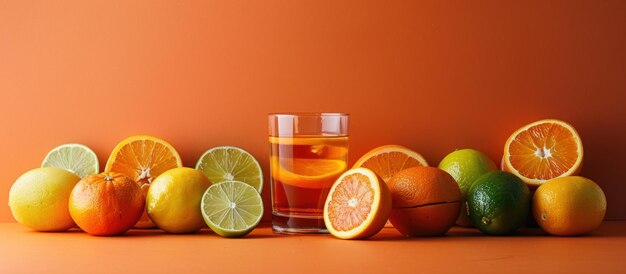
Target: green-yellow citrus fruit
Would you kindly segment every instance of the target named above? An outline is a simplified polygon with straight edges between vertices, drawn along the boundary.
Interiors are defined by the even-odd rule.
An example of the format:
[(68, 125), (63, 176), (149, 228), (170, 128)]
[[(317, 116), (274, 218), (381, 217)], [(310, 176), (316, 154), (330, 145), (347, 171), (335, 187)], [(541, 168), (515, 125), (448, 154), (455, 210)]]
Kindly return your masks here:
[(449, 154), (439, 163), (439, 168), (445, 171), (451, 175), (459, 185), (463, 199), (461, 203), (462, 207), (460, 215), (456, 222), (459, 225), (468, 227), (473, 226), (471, 220), (469, 219), (468, 212), (465, 206), (465, 200), (468, 191), (476, 179), (488, 172), (496, 170), (497, 168), (494, 162), (487, 156), (481, 152), (473, 149), (460, 149)]

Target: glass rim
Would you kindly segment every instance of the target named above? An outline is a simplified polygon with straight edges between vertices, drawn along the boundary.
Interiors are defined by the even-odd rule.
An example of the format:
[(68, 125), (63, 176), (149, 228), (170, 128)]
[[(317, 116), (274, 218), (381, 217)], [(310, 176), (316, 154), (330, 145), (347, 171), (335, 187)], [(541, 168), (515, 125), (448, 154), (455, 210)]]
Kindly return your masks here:
[(268, 113), (268, 117), (274, 117), (272, 116), (279, 117), (347, 117), (351, 116), (347, 113), (337, 112), (283, 112), (279, 113)]

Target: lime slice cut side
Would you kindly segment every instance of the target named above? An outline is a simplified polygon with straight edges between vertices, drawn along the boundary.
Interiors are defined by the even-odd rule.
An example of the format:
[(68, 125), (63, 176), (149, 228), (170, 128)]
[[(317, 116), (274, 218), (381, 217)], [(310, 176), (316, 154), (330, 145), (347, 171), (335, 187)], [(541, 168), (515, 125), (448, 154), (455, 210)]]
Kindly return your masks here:
[(238, 181), (243, 182), (255, 188), (260, 193), (263, 186), (263, 174), (259, 163), (251, 154), (241, 148), (230, 146), (220, 146), (208, 150), (201, 156), (196, 165), (196, 169), (200, 170), (208, 177), (211, 182), (216, 183), (227, 181)]
[(97, 156), (93, 150), (86, 146), (81, 144), (63, 144), (51, 150), (46, 156), (42, 163), (42, 167), (55, 167), (67, 170), (82, 178), (90, 174), (99, 173), (99, 162)]
[(245, 183), (237, 181), (225, 181), (220, 183), (214, 184), (207, 189), (204, 194), (201, 201), (201, 211), (204, 219), (208, 226), (217, 234), (224, 237), (243, 237), (254, 229), (260, 221), (263, 214), (263, 204), (261, 196), (255, 188)]

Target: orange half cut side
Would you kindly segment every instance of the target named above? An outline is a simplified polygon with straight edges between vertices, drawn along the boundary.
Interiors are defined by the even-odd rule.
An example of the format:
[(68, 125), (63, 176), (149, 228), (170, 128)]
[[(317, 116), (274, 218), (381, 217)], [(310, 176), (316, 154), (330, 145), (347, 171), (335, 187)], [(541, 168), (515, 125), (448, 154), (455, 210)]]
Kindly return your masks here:
[(408, 148), (397, 145), (386, 145), (384, 146), (378, 147), (370, 151), (364, 155), (355, 163), (354, 167), (364, 167), (371, 170), (381, 177), (387, 183), (397, 172), (411, 167), (422, 166), (428, 166), (427, 162), (422, 155)]
[(505, 144), (503, 161), (504, 169), (518, 176), (528, 184), (533, 185), (540, 185), (550, 179), (578, 174), (581, 170), (583, 158), (583, 148), (581, 140), (575, 129), (569, 124), (560, 120), (550, 119), (546, 119), (529, 124), (521, 128), (511, 135)]
[(346, 172), (339, 177), (331, 189), (326, 200), (323, 214), (326, 227), (331, 234), (338, 238), (345, 239), (362, 239), (370, 237), (379, 232), (384, 226), (389, 216), (391, 209), (391, 194), (387, 186), (375, 173), (368, 169), (364, 168), (356, 168)]

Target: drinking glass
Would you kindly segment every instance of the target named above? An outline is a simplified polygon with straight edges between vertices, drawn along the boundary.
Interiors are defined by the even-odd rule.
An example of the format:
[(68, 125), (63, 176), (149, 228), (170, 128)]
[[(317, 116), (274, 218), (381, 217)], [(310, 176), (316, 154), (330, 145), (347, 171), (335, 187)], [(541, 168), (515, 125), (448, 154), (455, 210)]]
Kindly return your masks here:
[(329, 191), (335, 181), (347, 168), (348, 146), (348, 114), (340, 113), (286, 113), (284, 114), (269, 114), (270, 172), (272, 207), (272, 227), (275, 232), (291, 234), (296, 233), (327, 233), (323, 218), (323, 207)]

